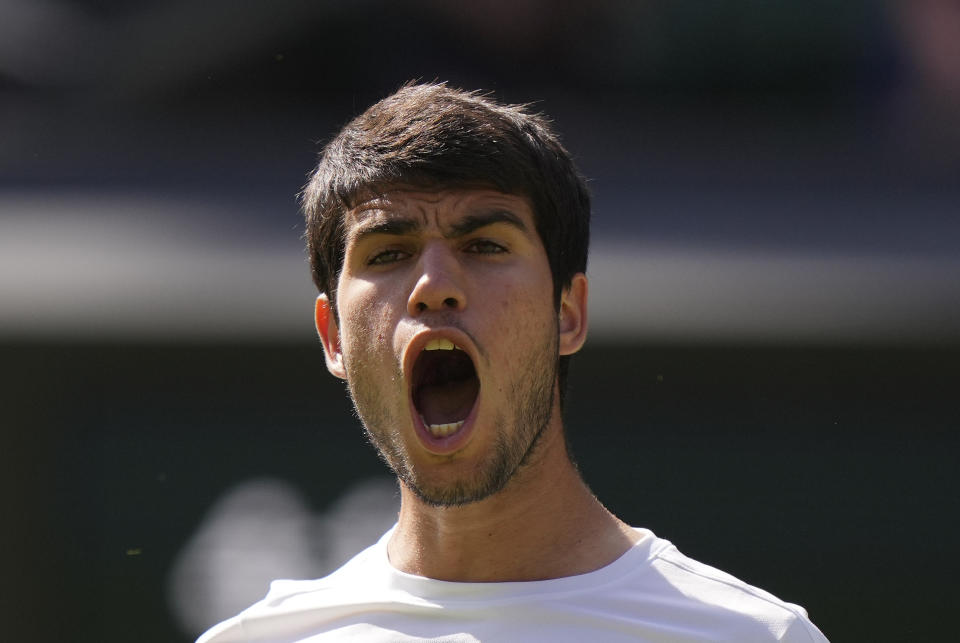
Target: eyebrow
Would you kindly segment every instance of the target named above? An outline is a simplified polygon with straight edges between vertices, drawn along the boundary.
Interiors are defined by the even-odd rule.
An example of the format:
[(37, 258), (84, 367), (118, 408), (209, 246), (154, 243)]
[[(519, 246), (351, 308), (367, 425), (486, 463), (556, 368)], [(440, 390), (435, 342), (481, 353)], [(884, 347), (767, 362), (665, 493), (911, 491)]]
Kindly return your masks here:
[(378, 235), (388, 235), (399, 236), (409, 234), (421, 227), (420, 223), (413, 219), (391, 219), (368, 225), (361, 225), (359, 229), (355, 229), (349, 236), (349, 240), (355, 244), (371, 236)]
[[(479, 229), (500, 223), (509, 225), (523, 232), (528, 232), (527, 227), (521, 218), (512, 212), (505, 210), (491, 210), (491, 211), (468, 215), (450, 226), (442, 235), (446, 238), (458, 238), (469, 234)], [(368, 225), (362, 225), (350, 235), (350, 241), (355, 244), (371, 236), (380, 235), (402, 236), (413, 233), (423, 227), (419, 219), (411, 218), (393, 218)]]
[(512, 212), (504, 210), (495, 210), (476, 214), (467, 215), (457, 222), (450, 226), (450, 230), (443, 235), (448, 238), (455, 238), (464, 236), (484, 227), (500, 223), (509, 225), (523, 232), (527, 232), (527, 228), (522, 219)]

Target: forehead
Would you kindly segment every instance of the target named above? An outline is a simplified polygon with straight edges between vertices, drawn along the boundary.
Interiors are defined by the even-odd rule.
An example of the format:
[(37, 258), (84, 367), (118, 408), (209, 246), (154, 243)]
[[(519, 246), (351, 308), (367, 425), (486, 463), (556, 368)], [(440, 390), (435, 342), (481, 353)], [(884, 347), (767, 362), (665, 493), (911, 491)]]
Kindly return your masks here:
[(534, 222), (532, 207), (526, 197), (484, 188), (464, 188), (429, 190), (397, 187), (389, 189), (359, 202), (346, 212), (344, 223), (349, 236), (350, 230), (379, 221), (400, 218), (413, 220), (425, 226), (433, 222), (439, 225), (447, 220), (487, 211), (503, 210), (518, 215), (532, 231)]

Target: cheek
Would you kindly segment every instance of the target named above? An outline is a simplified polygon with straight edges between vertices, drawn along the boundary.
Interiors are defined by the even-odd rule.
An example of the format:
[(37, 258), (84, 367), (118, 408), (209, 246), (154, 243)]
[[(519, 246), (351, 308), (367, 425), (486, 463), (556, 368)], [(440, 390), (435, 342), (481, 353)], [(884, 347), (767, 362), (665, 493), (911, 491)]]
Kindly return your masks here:
[(505, 359), (518, 366), (522, 366), (532, 351), (541, 350), (545, 342), (553, 341), (556, 330), (556, 317), (552, 302), (552, 293), (545, 293), (537, 289), (526, 289), (513, 286), (504, 288), (503, 292), (504, 296), (498, 308), (498, 325), (504, 344), (511, 346)]
[(352, 320), (343, 327), (341, 340), (345, 351), (357, 354), (368, 354), (377, 353), (381, 347), (387, 343), (389, 323), (389, 307), (377, 295), (373, 289), (362, 289), (354, 288), (349, 291), (349, 296), (341, 300), (340, 314), (342, 320)]

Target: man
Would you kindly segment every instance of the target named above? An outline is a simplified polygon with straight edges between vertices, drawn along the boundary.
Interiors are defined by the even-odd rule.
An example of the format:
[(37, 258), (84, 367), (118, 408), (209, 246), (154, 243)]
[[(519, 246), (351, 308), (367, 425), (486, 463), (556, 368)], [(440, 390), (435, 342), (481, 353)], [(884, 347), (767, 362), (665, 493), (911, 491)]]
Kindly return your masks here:
[(311, 265), (317, 286), (316, 323), (330, 372), (345, 380), (369, 438), (398, 477), (402, 504), (396, 525), (375, 544), (324, 580), (275, 582), (264, 600), (205, 634), (201, 643), (288, 641), (826, 641), (800, 608), (688, 558), (649, 531), (626, 526), (593, 496), (570, 459), (561, 415), (567, 360), (583, 345), (587, 330), (587, 253), (590, 206), (583, 179), (544, 120), (519, 106), (507, 106), (441, 85), (409, 85), (368, 109), (327, 145), (303, 195)]

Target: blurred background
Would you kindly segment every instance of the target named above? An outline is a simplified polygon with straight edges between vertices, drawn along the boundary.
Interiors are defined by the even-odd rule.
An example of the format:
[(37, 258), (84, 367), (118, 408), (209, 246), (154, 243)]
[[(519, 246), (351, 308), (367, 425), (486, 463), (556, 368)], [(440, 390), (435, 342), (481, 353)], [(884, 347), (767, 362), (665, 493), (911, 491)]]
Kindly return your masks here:
[(960, 7), (956, 0), (727, 2), (647, 0), (375, 1), (0, 0), (0, 407), (4, 640), (183, 642), (265, 594), (269, 578), (320, 576), (369, 543), (393, 522), (399, 497), (389, 474), (363, 439), (343, 387), (326, 372), (312, 325), (313, 288), (304, 256), (296, 197), (322, 143), (353, 116), (409, 79), (442, 80), (513, 102), (532, 102), (553, 118), (595, 193), (590, 341), (573, 365), (568, 420), (580, 466), (595, 492), (621, 517), (671, 540), (684, 552), (803, 606), (832, 641), (945, 640), (956, 603), (958, 392), (960, 382)]

